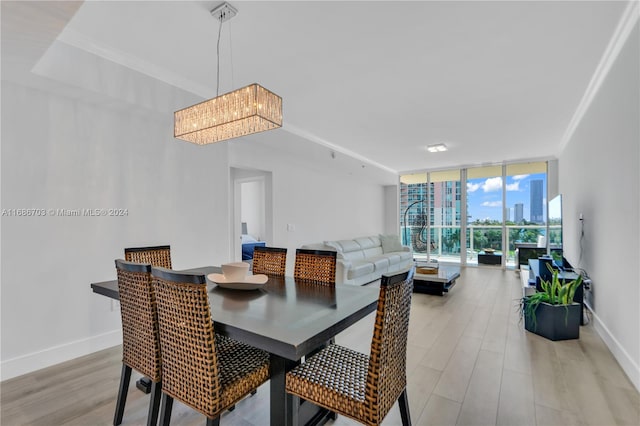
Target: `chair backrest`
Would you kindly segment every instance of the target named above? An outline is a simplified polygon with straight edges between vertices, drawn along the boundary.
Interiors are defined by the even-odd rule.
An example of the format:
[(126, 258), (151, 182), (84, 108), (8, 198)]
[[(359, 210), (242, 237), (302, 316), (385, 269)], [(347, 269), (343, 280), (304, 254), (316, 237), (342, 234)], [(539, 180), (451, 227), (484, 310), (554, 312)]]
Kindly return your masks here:
[(294, 278), (326, 285), (335, 286), (336, 274), (336, 264), (337, 252), (333, 251), (305, 249), (297, 249), (296, 254), (294, 272)]
[(169, 269), (172, 269), (170, 250), (170, 245), (164, 245), (162, 246), (145, 247), (125, 248), (124, 250), (125, 256), (125, 260), (131, 262), (152, 264), (152, 266), (161, 267)]
[(161, 358), (158, 331), (158, 323), (155, 296), (153, 290), (150, 264), (133, 263), (119, 259), (115, 261), (117, 272), (123, 334), (123, 363), (157, 382), (161, 380)]
[(413, 282), (414, 268), (391, 276), (383, 275), (381, 279), (380, 293), (378, 302), (365, 391), (367, 408), (367, 414), (372, 424), (380, 424), (392, 406), (406, 387), (406, 359), (407, 339)]
[(215, 335), (204, 275), (182, 273), (163, 268), (153, 267), (152, 274), (158, 315), (160, 344), (162, 355), (162, 391), (212, 418), (221, 410), (221, 395), (217, 356), (215, 346)]
[(285, 276), (287, 249), (285, 248), (255, 246), (252, 265), (252, 270), (254, 274), (266, 274), (276, 276)]

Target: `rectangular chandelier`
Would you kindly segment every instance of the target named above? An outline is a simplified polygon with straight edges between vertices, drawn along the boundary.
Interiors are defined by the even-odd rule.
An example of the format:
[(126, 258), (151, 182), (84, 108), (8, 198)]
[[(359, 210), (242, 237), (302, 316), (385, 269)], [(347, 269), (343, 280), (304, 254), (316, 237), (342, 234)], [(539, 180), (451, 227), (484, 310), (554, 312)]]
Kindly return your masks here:
[(208, 144), (282, 127), (282, 98), (261, 86), (255, 83), (250, 85), (178, 111), (174, 112), (174, 137), (180, 139), (200, 145)]

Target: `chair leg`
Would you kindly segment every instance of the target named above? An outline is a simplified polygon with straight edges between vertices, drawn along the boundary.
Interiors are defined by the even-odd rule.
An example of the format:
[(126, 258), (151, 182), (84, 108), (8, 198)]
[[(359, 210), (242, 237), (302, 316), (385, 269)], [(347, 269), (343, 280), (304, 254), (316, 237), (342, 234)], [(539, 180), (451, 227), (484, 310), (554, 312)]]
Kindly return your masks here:
[(156, 383), (152, 383), (150, 399), (149, 407), (149, 411), (147, 419), (147, 426), (155, 426), (157, 425), (160, 403), (162, 394), (161, 389), (161, 381)]
[(220, 416), (219, 416), (214, 419), (211, 419), (207, 418), (206, 426), (219, 426), (220, 424)]
[(401, 394), (398, 400), (398, 404), (399, 404), (402, 423), (403, 426), (410, 426), (411, 424), (410, 413), (407, 394), (406, 387)]
[(169, 426), (172, 408), (173, 401), (173, 397), (170, 396), (165, 393), (162, 393), (162, 401), (160, 417), (160, 426)]
[(132, 368), (124, 364), (122, 366), (120, 384), (117, 400), (116, 409), (113, 422), (114, 426), (117, 426), (121, 424), (125, 407), (128, 390), (131, 374)]

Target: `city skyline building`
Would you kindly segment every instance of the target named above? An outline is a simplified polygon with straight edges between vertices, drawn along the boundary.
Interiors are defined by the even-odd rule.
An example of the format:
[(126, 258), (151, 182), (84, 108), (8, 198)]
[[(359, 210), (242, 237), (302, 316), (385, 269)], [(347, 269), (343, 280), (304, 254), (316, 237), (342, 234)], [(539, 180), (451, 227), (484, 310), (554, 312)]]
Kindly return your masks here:
[(530, 180), (530, 221), (533, 223), (537, 223), (539, 224), (544, 223), (543, 208), (543, 180), (541, 179)]
[(524, 209), (524, 204), (522, 203), (516, 203), (514, 206), (514, 223), (520, 223), (523, 221), (524, 217), (523, 213)]
[[(441, 181), (429, 183), (423, 182), (407, 184), (401, 183), (400, 188), (400, 214), (402, 226), (408, 225), (412, 230), (411, 232), (416, 232), (418, 227), (426, 227), (428, 221), (432, 228), (431, 235), (432, 246), (437, 243), (436, 233), (442, 238), (450, 240), (461, 224), (461, 181)], [(403, 229), (402, 239), (404, 244), (408, 244), (409, 233)], [(436, 232), (435, 228), (440, 228), (440, 233)], [(427, 239), (425, 234), (421, 238)], [(429, 197), (426, 196), (430, 190)], [(460, 237), (456, 237), (457, 242)], [(459, 241), (456, 246), (459, 247)]]

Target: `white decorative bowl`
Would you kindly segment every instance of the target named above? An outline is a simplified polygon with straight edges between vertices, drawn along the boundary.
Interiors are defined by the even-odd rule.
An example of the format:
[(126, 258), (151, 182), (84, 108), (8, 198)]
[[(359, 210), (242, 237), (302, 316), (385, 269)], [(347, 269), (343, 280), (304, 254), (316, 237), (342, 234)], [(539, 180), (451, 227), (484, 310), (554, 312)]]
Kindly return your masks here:
[(223, 274), (226, 280), (230, 282), (239, 282), (244, 281), (248, 273), (249, 269), (249, 264), (245, 262), (232, 262), (234, 263), (222, 264), (221, 266)]

